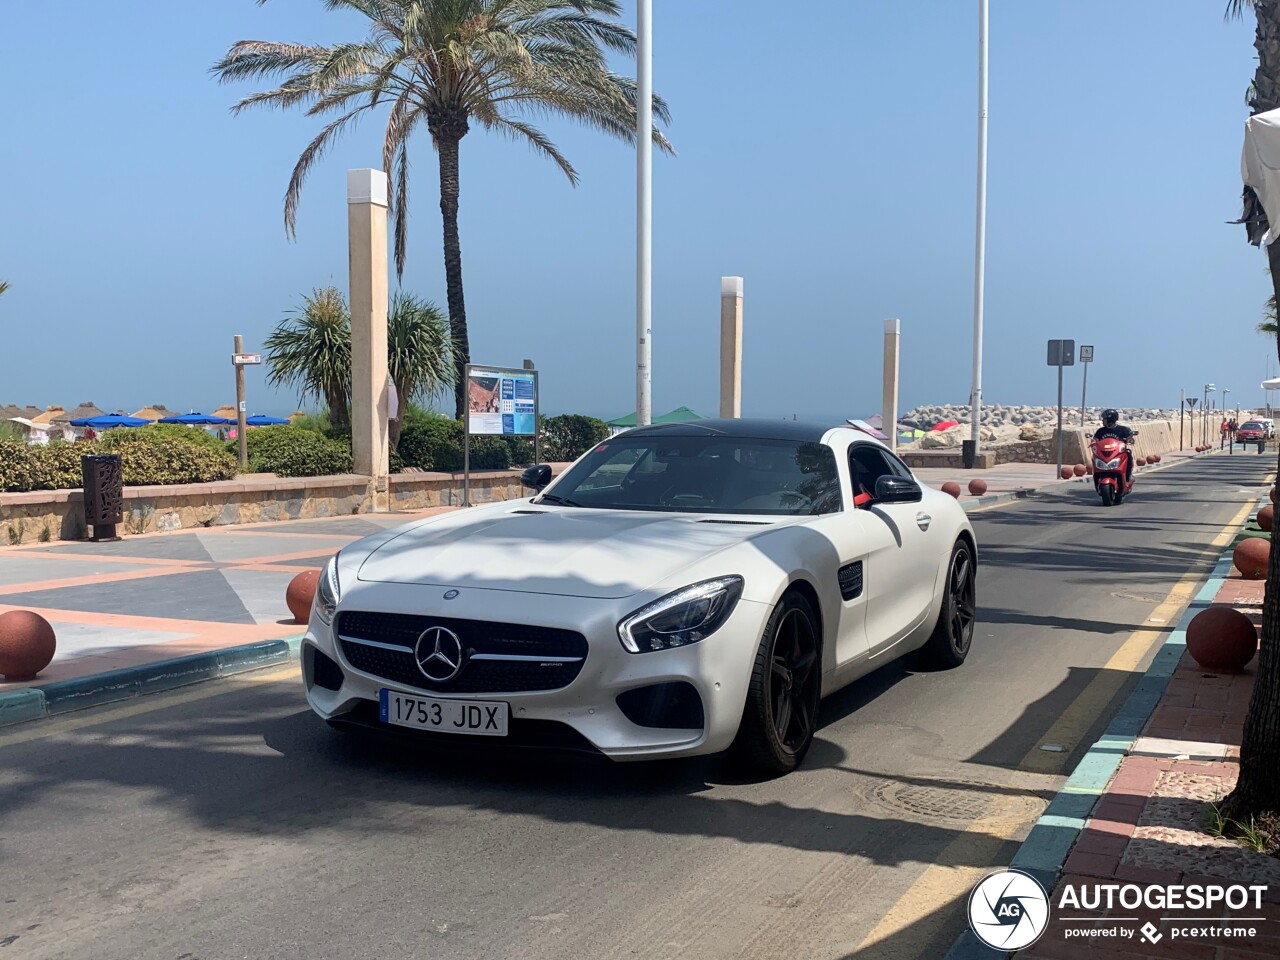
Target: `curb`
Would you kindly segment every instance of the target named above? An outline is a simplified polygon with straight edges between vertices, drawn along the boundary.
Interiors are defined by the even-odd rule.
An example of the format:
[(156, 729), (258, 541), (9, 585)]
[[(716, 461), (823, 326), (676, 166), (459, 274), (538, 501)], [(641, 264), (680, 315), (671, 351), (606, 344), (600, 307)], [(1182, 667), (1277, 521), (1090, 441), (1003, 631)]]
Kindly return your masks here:
[(960, 501), (962, 508), (967, 512), (973, 512), (1016, 500), (1032, 498), (1039, 494), (1040, 488), (1028, 487), (996, 494), (984, 495), (978, 498)]
[(70, 712), (108, 703), (127, 700), (200, 682), (258, 669), (298, 658), (301, 641), (299, 637), (264, 641), (149, 663), (74, 679), (50, 682), (41, 686), (0, 693), (0, 727)]
[[(1084, 756), (1024, 840), (1008, 866), (1029, 874), (1051, 891), (1071, 850), (1107, 786), (1161, 699), (1186, 647), (1186, 631), (1191, 619), (1210, 605), (1232, 570), (1232, 546), (1227, 547), (1188, 605), (1176, 627), (1160, 647), (1154, 659), (1106, 730)], [(944, 956), (944, 960), (1001, 960), (1013, 954), (987, 947), (969, 930), (964, 931)]]

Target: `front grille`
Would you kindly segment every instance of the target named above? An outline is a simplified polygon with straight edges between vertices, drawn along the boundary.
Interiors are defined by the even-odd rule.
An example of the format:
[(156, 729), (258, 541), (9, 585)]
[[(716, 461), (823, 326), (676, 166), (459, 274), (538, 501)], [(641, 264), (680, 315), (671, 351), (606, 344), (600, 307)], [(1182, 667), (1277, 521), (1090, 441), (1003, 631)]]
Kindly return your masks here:
[[(517, 624), (356, 611), (341, 613), (336, 627), (345, 660), (355, 669), (409, 687), (460, 694), (546, 691), (562, 688), (572, 682), (581, 670), (589, 649), (585, 637), (573, 631)], [(458, 635), (465, 653), (463, 667), (457, 676), (442, 683), (427, 678), (418, 668), (413, 650), (419, 636), (430, 627), (443, 627)]]

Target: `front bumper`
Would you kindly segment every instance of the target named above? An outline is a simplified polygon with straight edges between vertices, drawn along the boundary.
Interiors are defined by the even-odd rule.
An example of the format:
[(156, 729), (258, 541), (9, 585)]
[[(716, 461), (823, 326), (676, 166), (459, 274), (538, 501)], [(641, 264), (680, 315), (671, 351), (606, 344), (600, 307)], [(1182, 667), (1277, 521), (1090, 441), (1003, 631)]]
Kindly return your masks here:
[[(390, 681), (352, 667), (332, 629), (313, 614), (303, 645), (303, 672), (308, 701), (314, 712), (327, 720), (377, 724), (377, 703), (382, 687), (439, 699), (502, 701), (510, 706), (510, 746), (533, 745), (590, 749), (617, 760), (686, 756), (721, 752), (732, 743), (740, 722), (757, 649), (772, 607), (743, 598), (717, 633), (688, 647), (634, 655), (623, 649), (616, 632), (617, 621), (639, 605), (632, 600), (604, 600), (470, 589), (451, 601), (442, 600), (443, 588), (400, 584), (360, 582), (341, 601), (338, 620), (344, 610), (528, 624), (576, 631), (587, 639), (588, 651), (579, 674), (567, 685), (553, 691), (458, 693)], [(636, 693), (661, 684), (688, 684), (701, 702), (701, 726), (645, 726), (633, 721), (618, 702), (621, 694), (635, 718)], [(317, 650), (341, 670), (341, 684), (333, 691), (337, 676), (316, 677)], [(490, 738), (443, 734), (423, 734), (468, 743)], [(387, 726), (388, 730), (413, 733), (406, 728)]]

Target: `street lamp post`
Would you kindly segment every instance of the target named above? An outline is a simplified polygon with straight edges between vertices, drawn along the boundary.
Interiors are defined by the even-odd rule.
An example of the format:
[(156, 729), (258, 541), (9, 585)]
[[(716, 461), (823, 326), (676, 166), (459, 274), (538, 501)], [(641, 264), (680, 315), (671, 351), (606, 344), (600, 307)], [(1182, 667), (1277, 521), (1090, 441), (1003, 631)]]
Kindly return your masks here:
[(973, 330), (973, 377), (971, 399), (971, 441), (976, 459), (980, 441), (982, 396), (982, 368), (985, 268), (987, 167), (988, 87), (988, 0), (979, 0), (979, 89), (977, 199)]
[(636, 326), (637, 349), (636, 370), (636, 426), (649, 425), (651, 418), (651, 281), (652, 221), (652, 0), (639, 0), (637, 24), (637, 259)]

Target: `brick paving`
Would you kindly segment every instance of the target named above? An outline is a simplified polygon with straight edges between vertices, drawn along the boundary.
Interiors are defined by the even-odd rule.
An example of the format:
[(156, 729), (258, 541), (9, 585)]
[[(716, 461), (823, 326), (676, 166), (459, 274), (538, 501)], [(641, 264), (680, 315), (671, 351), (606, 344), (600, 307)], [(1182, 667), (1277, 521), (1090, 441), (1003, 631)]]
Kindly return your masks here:
[[(1154, 713), (1106, 788), (1069, 855), (1051, 897), (1052, 919), (1042, 939), (1018, 957), (1065, 960), (1083, 957), (1110, 960), (1274, 960), (1280, 956), (1280, 858), (1254, 852), (1232, 840), (1213, 836), (1206, 830), (1215, 804), (1231, 792), (1238, 775), (1239, 744), (1255, 675), (1256, 659), (1237, 675), (1206, 673), (1185, 652)], [(1058, 909), (1066, 887), (1090, 890), (1107, 883), (1162, 887), (1169, 884), (1266, 885), (1260, 908), (1171, 911), (1115, 908), (1087, 910)], [(1234, 570), (1212, 601), (1242, 609), (1260, 625), (1263, 582), (1243, 580)], [(1245, 936), (1228, 938), (1216, 932), (1225, 927), (1249, 931)], [(1142, 929), (1149, 922), (1155, 931), (1144, 937)]]
[(377, 514), (131, 536), (114, 543), (62, 542), (9, 547), (0, 552), (0, 613), (15, 609), (34, 610), (52, 623), (59, 644), (54, 660), (33, 682), (0, 681), (0, 693), (256, 642), (299, 636), (304, 628), (294, 622), (285, 602), (285, 588), (296, 574), (317, 568), (344, 545), (362, 537), (450, 507), (413, 513)]

